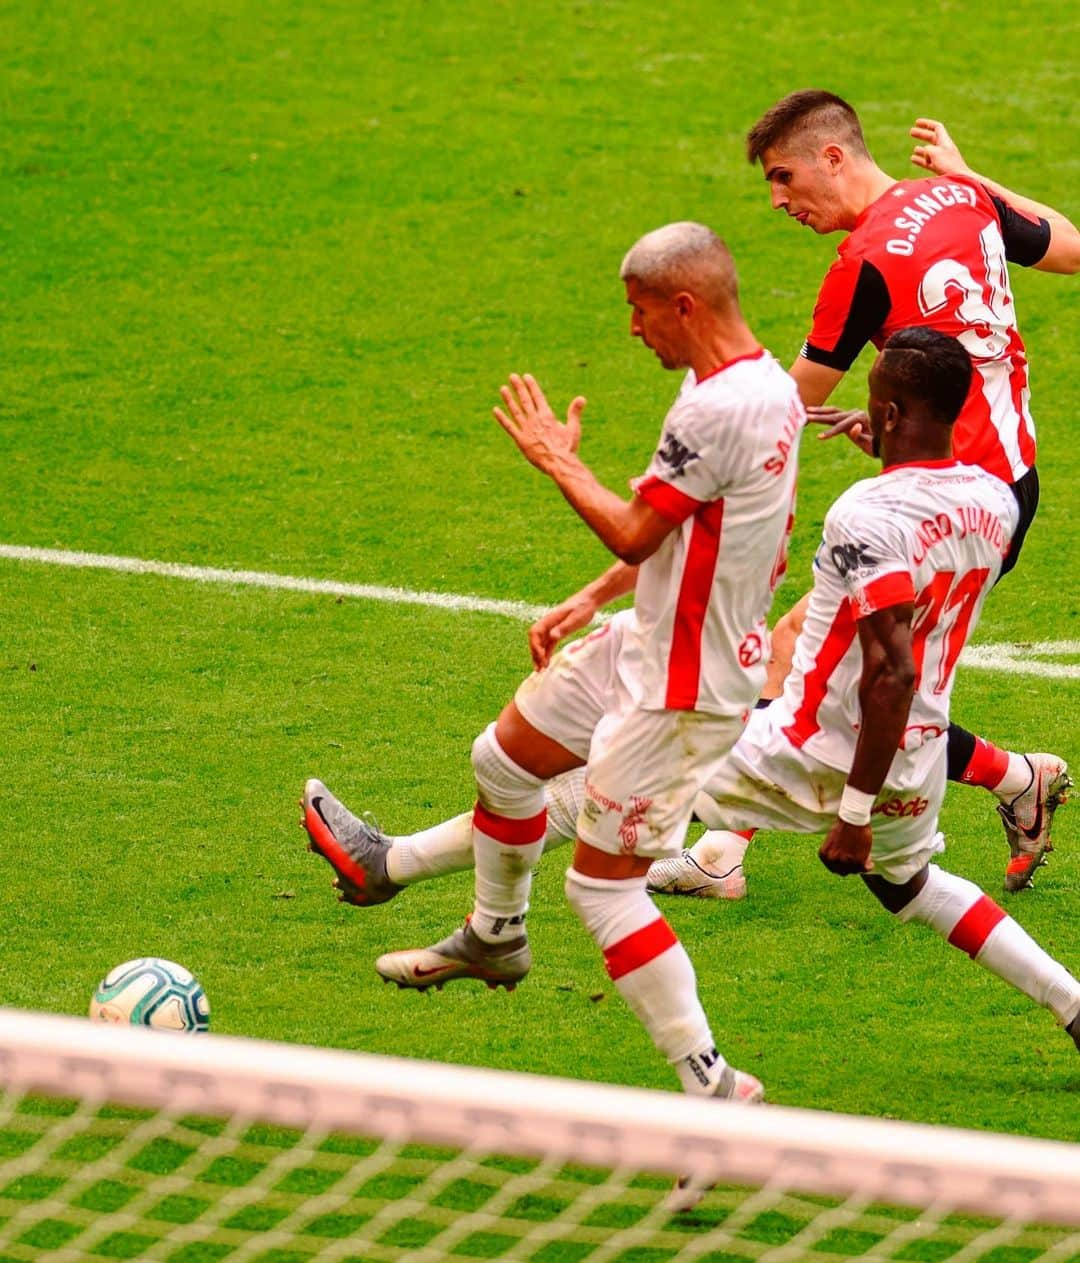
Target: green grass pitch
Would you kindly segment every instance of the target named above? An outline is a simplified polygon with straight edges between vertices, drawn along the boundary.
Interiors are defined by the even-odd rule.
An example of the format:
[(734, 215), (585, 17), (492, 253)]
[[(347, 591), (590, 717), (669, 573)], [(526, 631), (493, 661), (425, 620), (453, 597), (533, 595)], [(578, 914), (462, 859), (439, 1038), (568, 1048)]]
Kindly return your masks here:
[[(3, 349), (0, 355), (0, 542), (554, 603), (607, 564), (599, 545), (512, 448), (489, 415), (507, 371), (531, 369), (559, 404), (586, 393), (584, 456), (612, 486), (641, 470), (677, 381), (629, 338), (617, 265), (637, 235), (671, 219), (701, 218), (727, 237), (739, 264), (747, 313), (760, 337), (786, 363), (799, 350), (818, 281), (835, 247), (770, 213), (762, 177), (741, 156), (744, 129), (781, 93), (811, 84), (836, 89), (860, 109), (875, 157), (897, 176), (907, 173), (907, 127), (919, 113), (945, 118), (975, 167), (1079, 217), (1076, 5), (1050, 0), (1031, 12), (962, 1), (930, 11), (795, 4), (554, 0), (546, 5), (408, 0), (395, 5), (188, 0), (175, 5), (0, 5)], [(424, 996), (383, 989), (370, 965), (378, 952), (438, 938), (470, 907), (470, 880), (461, 875), (366, 912), (335, 904), (326, 866), (304, 851), (295, 799), (311, 773), (401, 832), (469, 805), (468, 746), (527, 669), (524, 624), (501, 617), (0, 561), (0, 769), (8, 827), (0, 858), (0, 1002), (81, 1014), (100, 975), (125, 958), (154, 953), (183, 961), (205, 982), (217, 1031), (661, 1087), (675, 1086), (563, 902), (561, 857), (543, 865), (533, 899), (534, 974), (512, 997), (463, 986)], [(775, 836), (756, 845), (745, 904), (665, 903), (694, 960), (720, 1047), (782, 1103), (1076, 1139), (1080, 1076), (1075, 1052), (1047, 1015), (929, 935), (893, 924), (857, 885), (827, 875), (810, 840)], [(1080, 640), (1076, 577), (1079, 389), (1073, 359), (1080, 286), (1062, 277), (1014, 276), (1039, 425), (1044, 501), (1020, 569), (989, 603), (978, 640)], [(1016, 750), (1055, 749), (1080, 764), (1077, 682), (968, 671), (958, 681), (955, 716)], [(1080, 807), (1062, 810), (1052, 863), (1009, 908), (1055, 955), (1080, 970)], [(851, 447), (805, 441), (795, 548), (781, 608), (801, 591), (827, 503), (867, 466)], [(998, 893), (1006, 851), (987, 795), (953, 789), (946, 804), (947, 863)], [(862, 402), (865, 364), (845, 381), (839, 401)]]

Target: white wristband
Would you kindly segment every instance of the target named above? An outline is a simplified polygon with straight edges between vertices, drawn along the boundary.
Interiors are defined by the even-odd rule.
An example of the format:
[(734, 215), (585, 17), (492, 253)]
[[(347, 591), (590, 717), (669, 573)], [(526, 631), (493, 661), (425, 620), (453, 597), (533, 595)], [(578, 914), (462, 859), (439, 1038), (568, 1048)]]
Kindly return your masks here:
[(876, 795), (860, 791), (846, 783), (843, 791), (838, 812), (838, 817), (845, 822), (857, 826), (867, 825), (870, 821), (872, 808)]

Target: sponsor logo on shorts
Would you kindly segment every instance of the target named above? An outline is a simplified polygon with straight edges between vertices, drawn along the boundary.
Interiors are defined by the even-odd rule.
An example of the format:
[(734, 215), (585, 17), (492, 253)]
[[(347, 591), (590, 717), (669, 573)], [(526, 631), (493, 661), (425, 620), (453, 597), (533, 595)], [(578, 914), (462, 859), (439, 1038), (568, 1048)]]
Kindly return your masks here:
[(636, 850), (639, 827), (644, 823), (645, 815), (652, 803), (652, 799), (632, 795), (630, 809), (625, 815), (618, 831), (622, 849), (626, 853), (632, 853)]
[(912, 818), (921, 816), (929, 806), (929, 799), (917, 797), (905, 801), (899, 797), (894, 798), (875, 804), (871, 810), (871, 815), (878, 814), (888, 817), (907, 817)]
[(602, 794), (588, 779), (585, 786), (586, 808), (590, 800), (602, 810), (615, 812), (622, 814), (624, 809), (623, 804)]
[(939, 725), (931, 724), (924, 725), (911, 725), (906, 728), (899, 745), (900, 749), (906, 751), (918, 749), (930, 742), (945, 735), (947, 729)]

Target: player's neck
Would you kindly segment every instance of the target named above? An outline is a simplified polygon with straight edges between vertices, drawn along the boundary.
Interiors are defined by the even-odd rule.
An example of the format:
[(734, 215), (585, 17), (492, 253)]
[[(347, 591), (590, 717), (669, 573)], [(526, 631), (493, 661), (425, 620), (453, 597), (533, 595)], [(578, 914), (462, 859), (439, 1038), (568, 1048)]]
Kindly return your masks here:
[(848, 215), (847, 230), (852, 229), (860, 216), (896, 183), (895, 179), (872, 162), (865, 164), (856, 172), (851, 175), (848, 195), (845, 199)]
[(950, 442), (945, 444), (921, 442), (908, 442), (901, 440), (884, 447), (882, 455), (883, 469), (889, 469), (895, 466), (911, 464), (924, 464), (951, 460), (953, 456)]
[(761, 346), (749, 327), (741, 321), (733, 322), (728, 321), (703, 331), (692, 350), (689, 367), (693, 369), (695, 376), (699, 381), (723, 368), (728, 362), (760, 352)]

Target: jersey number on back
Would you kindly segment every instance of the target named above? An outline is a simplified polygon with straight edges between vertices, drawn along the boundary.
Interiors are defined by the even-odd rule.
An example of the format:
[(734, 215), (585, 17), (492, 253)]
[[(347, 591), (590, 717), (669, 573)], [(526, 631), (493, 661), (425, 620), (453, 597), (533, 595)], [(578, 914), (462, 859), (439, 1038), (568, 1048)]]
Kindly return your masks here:
[(985, 266), (986, 286), (977, 281), (964, 263), (952, 258), (940, 260), (929, 267), (920, 284), (918, 298), (922, 314), (928, 317), (940, 312), (948, 305), (951, 293), (959, 293), (960, 299), (955, 311), (955, 319), (966, 326), (955, 335), (973, 358), (982, 360), (997, 359), (1008, 346), (1013, 322), (1004, 243), (995, 226), (989, 223), (981, 233), (979, 240)]

